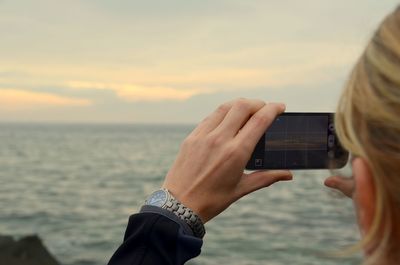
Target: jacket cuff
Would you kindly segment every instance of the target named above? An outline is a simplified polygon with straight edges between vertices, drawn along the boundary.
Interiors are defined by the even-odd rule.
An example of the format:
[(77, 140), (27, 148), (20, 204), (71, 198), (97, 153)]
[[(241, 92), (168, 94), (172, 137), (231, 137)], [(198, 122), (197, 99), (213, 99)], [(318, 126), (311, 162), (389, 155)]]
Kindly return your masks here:
[(162, 215), (175, 222), (180, 225), (186, 235), (194, 236), (194, 234), (192, 230), (188, 224), (187, 223), (172, 212), (157, 206), (149, 205), (143, 205), (140, 210), (140, 213), (153, 213)]

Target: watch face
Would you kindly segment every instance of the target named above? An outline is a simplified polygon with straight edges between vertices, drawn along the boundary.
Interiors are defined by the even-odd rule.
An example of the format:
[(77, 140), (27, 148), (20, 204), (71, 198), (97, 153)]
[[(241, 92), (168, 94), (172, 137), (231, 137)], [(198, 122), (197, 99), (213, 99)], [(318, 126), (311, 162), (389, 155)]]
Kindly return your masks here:
[(166, 192), (162, 190), (158, 190), (151, 195), (147, 201), (147, 204), (150, 205), (161, 207), (166, 203), (168, 197)]

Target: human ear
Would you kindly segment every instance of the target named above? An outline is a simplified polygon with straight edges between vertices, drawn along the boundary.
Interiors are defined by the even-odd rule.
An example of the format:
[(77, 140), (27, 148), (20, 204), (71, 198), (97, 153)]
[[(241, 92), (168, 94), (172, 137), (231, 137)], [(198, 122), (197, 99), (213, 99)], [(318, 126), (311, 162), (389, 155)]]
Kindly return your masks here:
[(366, 235), (371, 228), (375, 213), (376, 194), (376, 190), (373, 175), (367, 162), (364, 158), (357, 157), (353, 161), (352, 168), (353, 166), (353, 173), (355, 184), (355, 190), (353, 195), (353, 199), (356, 209), (358, 222), (362, 236)]

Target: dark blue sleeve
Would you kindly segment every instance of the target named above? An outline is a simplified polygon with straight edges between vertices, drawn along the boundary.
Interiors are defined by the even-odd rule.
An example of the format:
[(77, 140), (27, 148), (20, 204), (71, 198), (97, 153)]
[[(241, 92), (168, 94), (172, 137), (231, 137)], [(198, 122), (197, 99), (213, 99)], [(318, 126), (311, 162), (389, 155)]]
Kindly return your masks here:
[(109, 265), (179, 265), (183, 264), (190, 259), (199, 255), (201, 251), (202, 239), (195, 237), (187, 228), (178, 217), (166, 210), (152, 206), (147, 206), (139, 213), (131, 216), (125, 234), (124, 241), (114, 254), (108, 264)]

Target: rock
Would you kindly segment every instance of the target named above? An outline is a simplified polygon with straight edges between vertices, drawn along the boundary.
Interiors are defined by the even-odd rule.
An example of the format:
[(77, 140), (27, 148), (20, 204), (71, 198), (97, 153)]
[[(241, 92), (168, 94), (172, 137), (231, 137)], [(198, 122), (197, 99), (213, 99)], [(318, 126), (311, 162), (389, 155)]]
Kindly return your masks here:
[(34, 235), (22, 238), (16, 242), (13, 237), (7, 236), (0, 236), (0, 265), (10, 265), (60, 265), (57, 261), (46, 248), (39, 237)]
[(4, 248), (14, 243), (15, 242), (13, 238), (14, 237), (8, 236), (0, 236), (0, 254), (3, 247)]

